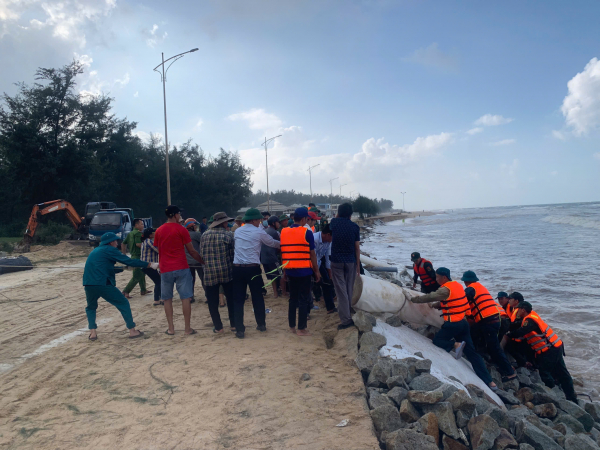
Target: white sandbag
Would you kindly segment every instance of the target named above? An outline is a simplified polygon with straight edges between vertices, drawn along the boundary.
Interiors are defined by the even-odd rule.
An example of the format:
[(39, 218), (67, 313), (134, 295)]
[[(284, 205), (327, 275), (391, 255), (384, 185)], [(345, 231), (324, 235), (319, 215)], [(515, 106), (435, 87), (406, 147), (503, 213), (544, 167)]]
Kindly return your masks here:
[(432, 325), (440, 328), (443, 322), (440, 311), (430, 308), (428, 304), (415, 304), (410, 301), (410, 298), (420, 295), (419, 293), (407, 290), (401, 287), (386, 281), (365, 276), (356, 277), (352, 301), (353, 308), (369, 312), (381, 313), (385, 312), (397, 314), (401, 320), (415, 324), (424, 325)]
[(360, 257), (360, 262), (364, 265), (362, 266), (371, 267), (395, 267), (385, 262), (374, 259), (361, 254)]

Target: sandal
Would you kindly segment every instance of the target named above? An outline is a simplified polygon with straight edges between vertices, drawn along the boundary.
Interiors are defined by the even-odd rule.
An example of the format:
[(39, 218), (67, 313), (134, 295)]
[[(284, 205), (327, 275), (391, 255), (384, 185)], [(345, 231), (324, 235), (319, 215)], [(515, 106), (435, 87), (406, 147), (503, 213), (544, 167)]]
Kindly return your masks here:
[(153, 292), (149, 290), (142, 292), (141, 295), (147, 295)]
[(517, 378), (517, 376), (515, 373), (514, 375), (509, 377), (510, 376), (503, 376), (501, 380), (502, 380), (503, 383), (508, 381), (513, 380)]
[(144, 336), (144, 333), (141, 331), (139, 331), (139, 334), (133, 336), (129, 336), (129, 339), (134, 339)]
[(91, 333), (88, 338), (90, 341), (95, 341), (99, 338), (96, 336), (92, 338), (91, 335)]
[(128, 299), (130, 299), (133, 297), (129, 295), (130, 294), (123, 291), (122, 292), (123, 296)]
[(165, 302), (161, 301), (158, 303), (153, 303), (153, 306), (157, 306), (164, 305), (164, 303)]
[(193, 329), (192, 329), (191, 333), (187, 334), (188, 335), (192, 335), (197, 334), (197, 331)]
[(170, 336), (174, 336), (176, 334), (174, 333), (169, 333), (168, 329), (167, 331), (166, 329), (165, 334), (166, 334)]

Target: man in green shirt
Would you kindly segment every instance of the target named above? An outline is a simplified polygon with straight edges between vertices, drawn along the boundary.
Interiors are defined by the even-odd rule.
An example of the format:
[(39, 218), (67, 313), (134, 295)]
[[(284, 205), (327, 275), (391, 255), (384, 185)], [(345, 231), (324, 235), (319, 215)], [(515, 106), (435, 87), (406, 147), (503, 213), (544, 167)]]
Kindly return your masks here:
[(86, 314), (90, 331), (89, 339), (93, 341), (97, 340), (97, 333), (96, 314), (99, 298), (103, 298), (118, 309), (121, 313), (129, 330), (129, 338), (141, 337), (143, 333), (135, 329), (129, 302), (116, 287), (115, 273), (121, 272), (123, 268), (115, 268), (114, 263), (119, 262), (137, 268), (143, 268), (150, 267), (154, 269), (158, 269), (158, 263), (149, 263), (136, 259), (129, 258), (117, 250), (117, 243), (118, 237), (111, 231), (102, 236), (100, 245), (88, 256), (85, 266), (83, 277), (83, 283), (87, 299)]
[[(142, 236), (142, 232), (144, 228), (144, 222), (140, 219), (134, 219), (133, 224), (133, 229), (127, 236), (120, 247), (123, 254), (126, 254), (128, 249), (132, 259), (140, 259), (141, 255)], [(133, 271), (132, 277), (126, 287), (123, 291), (123, 295), (127, 298), (131, 298), (130, 293), (137, 284), (139, 283), (142, 296), (150, 293), (153, 291), (147, 291), (146, 288), (145, 275), (140, 268), (135, 268)]]

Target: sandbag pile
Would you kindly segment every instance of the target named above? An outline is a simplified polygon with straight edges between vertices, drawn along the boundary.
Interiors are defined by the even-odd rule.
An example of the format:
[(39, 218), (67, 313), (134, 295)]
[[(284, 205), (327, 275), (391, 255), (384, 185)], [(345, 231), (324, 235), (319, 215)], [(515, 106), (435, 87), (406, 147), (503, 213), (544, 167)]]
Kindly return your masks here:
[(538, 372), (519, 367), (517, 379), (502, 384), (500, 374), (491, 366), (491, 371), (500, 390), (495, 393), (503, 400), (506, 409), (501, 407), (479, 387), (468, 383), (463, 390), (441, 381), (430, 373), (432, 363), (429, 359), (413, 358), (395, 359), (380, 356), (379, 350), (387, 344), (386, 336), (371, 331), (377, 318), (361, 311), (354, 319), (360, 333), (358, 356), (355, 362), (363, 377), (366, 386), (367, 400), (376, 435), (385, 450), (467, 450), (501, 450), (508, 449), (531, 450), (600, 450), (600, 403), (580, 400), (578, 404), (568, 401), (558, 387), (550, 389), (542, 382)]
[(31, 262), (27, 257), (23, 256), (19, 256), (15, 257), (6, 257), (0, 258), (0, 275), (10, 273), (22, 271), (26, 270), (30, 270), (34, 267)]

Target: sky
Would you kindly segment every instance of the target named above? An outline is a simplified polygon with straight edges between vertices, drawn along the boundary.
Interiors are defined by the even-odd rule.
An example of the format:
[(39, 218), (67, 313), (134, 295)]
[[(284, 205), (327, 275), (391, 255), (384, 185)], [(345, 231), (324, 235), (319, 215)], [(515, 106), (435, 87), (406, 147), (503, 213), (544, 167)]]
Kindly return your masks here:
[(165, 58), (196, 48), (169, 68), (166, 82), (169, 142), (174, 146), (191, 139), (209, 154), (216, 155), (220, 148), (238, 152), (244, 164), (252, 168), (253, 190), (266, 189), (265, 153), (260, 141), (282, 134), (268, 146), (269, 188), (310, 192), (308, 167), (318, 165), (312, 171), (312, 191), (389, 198), (401, 209), (404, 193), (406, 210), (418, 210), (592, 201), (600, 200), (600, 43), (600, 3), (593, 1), (513, 1), (495, 2), (312, 0), (170, 0), (0, 0), (0, 52), (3, 66), (0, 90), (12, 96), (16, 91), (15, 82), (33, 83), (37, 67), (60, 67), (77, 58), (87, 66), (78, 88), (87, 95), (109, 94), (114, 100), (114, 114), (138, 123), (137, 134), (144, 140), (154, 133), (164, 137), (163, 95), (160, 76), (151, 70)]

